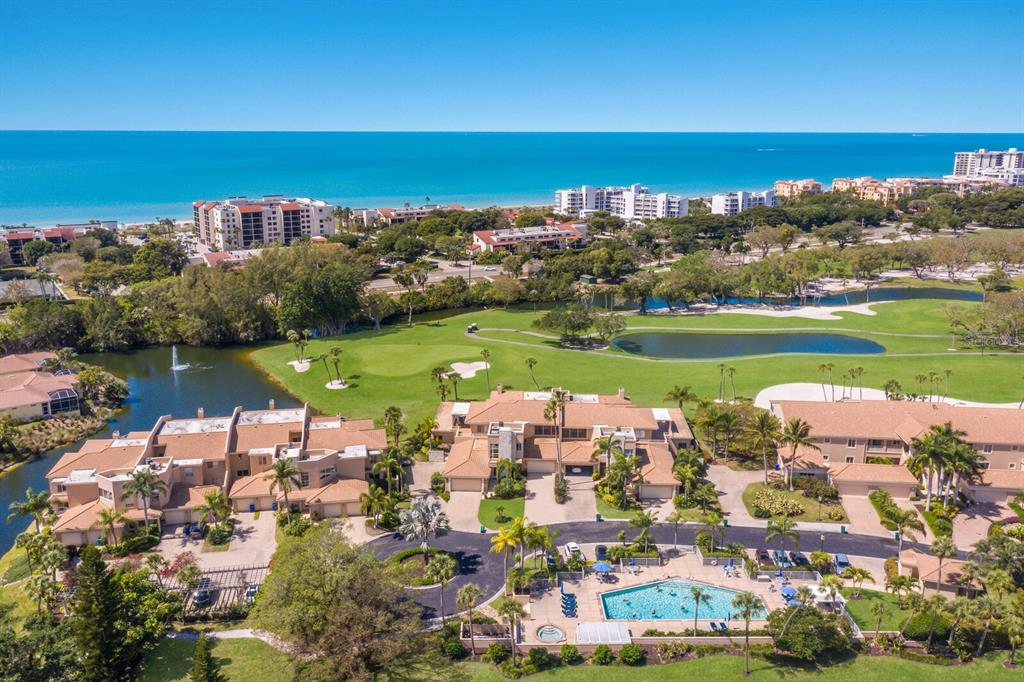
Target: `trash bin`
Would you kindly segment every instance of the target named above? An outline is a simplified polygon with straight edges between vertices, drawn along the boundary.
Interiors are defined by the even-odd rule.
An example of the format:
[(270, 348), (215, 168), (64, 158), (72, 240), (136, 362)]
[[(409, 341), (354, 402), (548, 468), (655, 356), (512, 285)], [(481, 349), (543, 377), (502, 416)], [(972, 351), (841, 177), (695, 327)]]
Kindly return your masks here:
[(595, 514), (596, 522), (603, 522), (603, 518), (601, 514), (599, 513), (597, 513)]
[(845, 525), (841, 525), (840, 528), (840, 533), (842, 534), (846, 534), (846, 527)]
[(480, 526), (480, 533), (486, 533), (487, 529), (486, 528), (482, 523)]
[(256, 511), (254, 503), (250, 503), (249, 507), (249, 511), (250, 513), (254, 513)]

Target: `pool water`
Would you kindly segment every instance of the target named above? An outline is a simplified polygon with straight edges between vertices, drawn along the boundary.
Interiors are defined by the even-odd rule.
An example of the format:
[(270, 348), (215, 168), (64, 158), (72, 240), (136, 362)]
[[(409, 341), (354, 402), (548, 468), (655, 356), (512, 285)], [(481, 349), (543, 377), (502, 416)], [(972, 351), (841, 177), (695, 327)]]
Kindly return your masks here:
[(537, 637), (540, 641), (552, 643), (560, 641), (564, 639), (564, 634), (561, 629), (553, 625), (545, 625), (537, 629)]
[[(605, 617), (611, 620), (693, 620), (695, 601), (691, 593), (691, 587), (698, 586), (706, 593), (700, 600), (696, 618), (703, 620), (728, 621), (737, 610), (731, 605), (738, 591), (697, 582), (677, 579), (670, 579), (606, 593), (601, 596)], [(752, 618), (758, 620), (766, 617), (766, 612), (763, 608)]]

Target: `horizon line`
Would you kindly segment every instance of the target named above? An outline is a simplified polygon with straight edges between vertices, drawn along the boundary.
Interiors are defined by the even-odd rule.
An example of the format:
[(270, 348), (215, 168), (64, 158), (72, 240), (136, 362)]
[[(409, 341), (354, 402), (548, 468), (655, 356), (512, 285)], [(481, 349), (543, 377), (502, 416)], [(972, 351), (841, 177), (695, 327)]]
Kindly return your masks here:
[(107, 129), (89, 128), (45, 129), (23, 128), (0, 128), (0, 133), (177, 133), (281, 133), (312, 134), (335, 133), (358, 134), (574, 134), (626, 134), (647, 135), (670, 134), (783, 134), (816, 135), (841, 134), (864, 135), (1024, 135), (1024, 131), (986, 131), (884, 130), (873, 131), (855, 130), (810, 131), (800, 130), (400, 130), (343, 130), (321, 129), (299, 130), (277, 129), (171, 129), (167, 128), (137, 129)]

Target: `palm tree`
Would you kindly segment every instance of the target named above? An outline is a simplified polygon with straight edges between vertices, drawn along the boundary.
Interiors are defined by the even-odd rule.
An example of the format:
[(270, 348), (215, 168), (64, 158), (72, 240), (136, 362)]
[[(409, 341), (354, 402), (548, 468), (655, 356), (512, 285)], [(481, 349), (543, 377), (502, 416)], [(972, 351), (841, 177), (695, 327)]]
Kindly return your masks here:
[(681, 461), (676, 463), (673, 469), (673, 476), (682, 484), (684, 497), (689, 498), (692, 493), (693, 488), (699, 478), (698, 470), (690, 463)]
[(33, 534), (25, 530), (17, 536), (15, 544), (16, 547), (25, 551), (29, 574), (34, 573), (33, 562), (33, 558), (40, 540), (42, 536), (38, 533)]
[(733, 608), (737, 609), (740, 616), (744, 621), (745, 626), (744, 637), (744, 676), (749, 676), (750, 672), (749, 665), (749, 637), (750, 623), (754, 615), (760, 613), (763, 608), (763, 603), (760, 597), (750, 592), (740, 592), (734, 598), (732, 602)]
[(647, 553), (651, 538), (651, 528), (657, 524), (657, 516), (656, 512), (652, 512), (638, 511), (633, 518), (630, 518), (629, 525), (640, 530), (634, 542), (643, 542), (644, 552)]
[(697, 397), (692, 391), (689, 385), (682, 387), (675, 385), (666, 395), (664, 400), (675, 402), (681, 411), (683, 410), (685, 403), (695, 401)]
[(564, 474), (564, 469), (562, 463), (562, 453), (561, 446), (565, 407), (568, 396), (567, 392), (561, 389), (556, 389), (551, 391), (550, 395), (545, 407), (543, 416), (545, 420), (551, 422), (556, 428), (556, 451), (558, 471)]
[(963, 596), (956, 596), (952, 601), (948, 603), (946, 611), (950, 619), (950, 631), (947, 642), (947, 647), (952, 647), (954, 638), (960, 626), (964, 621), (972, 618), (974, 613), (974, 600), (968, 598)]
[(424, 569), (424, 576), (433, 583), (439, 583), (439, 589), (440, 611), (442, 628), (445, 624), (444, 588), (448, 583), (456, 574), (458, 570), (458, 566), (456, 561), (450, 554), (440, 554)]
[[(862, 377), (864, 373), (865, 369), (861, 366), (856, 366), (851, 371), (851, 377), (855, 376), (858, 382), (859, 398), (861, 400), (863, 400), (863, 384)], [(851, 396), (852, 394), (852, 385), (851, 387)]]
[(377, 527), (379, 516), (385, 507), (389, 499), (387, 493), (379, 486), (374, 484), (370, 484), (367, 492), (360, 494), (360, 510), (362, 514), (373, 516), (373, 526)]
[(879, 638), (881, 622), (888, 612), (888, 608), (885, 602), (878, 600), (871, 605), (871, 614), (876, 620), (876, 627), (875, 640)]
[(410, 508), (401, 512), (398, 533), (407, 541), (419, 541), (423, 556), (425, 566), (429, 559), (429, 539), (446, 536), (450, 528), (449, 520), (438, 501), (422, 497), (412, 501)]
[(488, 393), (490, 393), (491, 389), (491, 385), (489, 377), (489, 371), (490, 365), (489, 360), (491, 353), (487, 348), (481, 350), (480, 354), (483, 359), (484, 366), (487, 385)]
[(740, 416), (729, 410), (725, 410), (719, 416), (717, 422), (717, 429), (720, 435), (723, 448), (723, 454), (725, 462), (728, 462), (730, 444), (734, 438), (740, 431), (742, 427), (742, 422)]
[(712, 459), (717, 458), (718, 454), (719, 418), (721, 413), (715, 405), (710, 405), (697, 415), (696, 425), (706, 440), (710, 441), (711, 455)]
[(506, 594), (508, 589), (508, 554), (515, 549), (517, 545), (516, 539), (509, 532), (507, 528), (500, 528), (496, 534), (490, 540), (492, 553), (503, 553), (503, 561), (504, 579)]
[(601, 464), (609, 465), (617, 458), (625, 454), (619, 441), (612, 436), (602, 436), (595, 439), (593, 443), (595, 447), (591, 455), (591, 460), (596, 460)]
[(780, 420), (768, 410), (763, 410), (758, 412), (753, 421), (747, 426), (746, 431), (751, 438), (751, 443), (753, 447), (760, 449), (762, 455), (764, 472), (764, 483), (768, 485), (769, 475), (769, 466), (767, 456), (769, 450), (775, 451), (782, 438), (782, 430)]
[(535, 377), (535, 368), (538, 363), (536, 359), (532, 357), (528, 357), (525, 361), (526, 366), (527, 366), (530, 373), (531, 379), (536, 389), (540, 391), (539, 386)]
[(513, 598), (505, 596), (497, 600), (494, 605), (494, 609), (503, 621), (509, 624), (510, 630), (510, 638), (512, 650), (512, 664), (516, 665), (517, 651), (515, 629), (516, 623), (525, 616), (525, 608), (520, 602)]
[(842, 580), (839, 576), (833, 574), (829, 574), (822, 577), (820, 584), (821, 588), (827, 592), (834, 604), (837, 595), (843, 587)]
[(202, 523), (212, 520), (217, 528), (230, 517), (233, 510), (231, 503), (227, 496), (223, 490), (218, 489), (208, 492), (204, 495), (204, 503), (195, 510), (199, 513), (199, 521)]
[(457, 402), (459, 399), (457, 389), (458, 384), (462, 377), (458, 372), (452, 372), (447, 375), (448, 380), (451, 382), (454, 395), (454, 398)]
[(147, 532), (149, 531), (149, 509), (153, 497), (166, 493), (168, 489), (167, 484), (149, 468), (141, 468), (133, 471), (122, 489), (122, 500), (133, 498), (141, 500)]
[(49, 492), (43, 490), (35, 494), (30, 486), (25, 492), (25, 500), (12, 502), (9, 506), (10, 514), (6, 517), (9, 522), (21, 517), (31, 516), (34, 522), (36, 533), (40, 532), (43, 518), (51, 512), (51, 497)]
[(697, 636), (697, 625), (700, 601), (709, 597), (709, 593), (699, 585), (695, 584), (690, 587), (690, 593), (694, 600), (694, 618), (693, 635)]
[(788, 421), (782, 433), (780, 443), (788, 446), (790, 450), (790, 457), (787, 466), (788, 483), (790, 492), (794, 491), (793, 478), (793, 471), (796, 453), (799, 447), (807, 447), (816, 450), (820, 450), (811, 437), (811, 427), (805, 420), (795, 418)]
[(393, 447), (399, 447), (401, 435), (405, 432), (405, 427), (403, 423), (403, 415), (401, 409), (395, 406), (390, 406), (385, 409), (382, 421), (387, 436), (392, 442)]
[(719, 363), (718, 367), (720, 374), (720, 381), (718, 401), (720, 402), (724, 402), (724, 393), (725, 379), (726, 367), (725, 363)]
[(123, 512), (113, 508), (109, 508), (104, 507), (99, 512), (96, 520), (90, 528), (100, 528), (104, 529), (104, 537), (108, 544), (112, 544), (117, 540), (115, 529), (116, 526), (125, 522), (127, 518)]
[(678, 524), (685, 521), (685, 516), (681, 509), (676, 509), (668, 515), (665, 520), (668, 523), (673, 524), (673, 549), (677, 548), (678, 544)]
[(823, 400), (827, 402), (828, 400), (828, 395), (825, 389), (825, 381), (826, 373), (828, 369), (825, 363), (823, 363), (818, 365), (817, 369), (819, 374), (823, 396)]
[(904, 605), (904, 595), (909, 595), (919, 588), (919, 584), (917, 580), (907, 575), (894, 575), (887, 579), (885, 583), (885, 591), (892, 593), (900, 603), (901, 609)]
[(150, 573), (156, 576), (159, 586), (163, 587), (161, 571), (169, 566), (169, 562), (162, 556), (155, 552), (153, 552), (146, 555), (145, 560), (145, 564)]
[(988, 594), (984, 594), (974, 599), (974, 606), (976, 615), (979, 620), (984, 621), (983, 629), (978, 646), (975, 652), (975, 657), (979, 657), (984, 650), (985, 643), (993, 622), (996, 616), (1001, 610), (1001, 602)]
[(926, 651), (931, 649), (937, 619), (944, 611), (948, 602), (946, 598), (937, 593), (933, 595), (925, 601), (924, 608), (925, 612), (930, 614), (929, 631), (928, 637), (926, 643)]
[(297, 486), (301, 485), (300, 477), (302, 472), (289, 458), (280, 458), (275, 461), (264, 477), (269, 481), (269, 491), (272, 495), (276, 490), (280, 490), (284, 498), (286, 513), (290, 514), (291, 510), (288, 494), (292, 489), (293, 484)]
[(343, 382), (340, 372), (340, 358), (342, 351), (340, 347), (336, 346), (332, 346), (329, 350), (330, 359), (333, 366), (338, 384), (342, 384)]
[(456, 595), (456, 604), (458, 608), (468, 612), (468, 617), (471, 645), (471, 655), (475, 657), (475, 637), (473, 621), (473, 609), (483, 596), (481, 589), (474, 583), (468, 583), (459, 588)]
[(907, 616), (900, 628), (899, 634), (903, 636), (906, 629), (917, 615), (923, 613), (927, 609), (926, 601), (921, 595), (910, 592), (905, 599), (903, 605), (903, 609), (907, 612)]
[(955, 556), (957, 550), (955, 545), (950, 537), (943, 536), (935, 539), (930, 548), (931, 552), (938, 560), (937, 592), (941, 592), (942, 580), (942, 567), (945, 559)]
[(870, 571), (861, 567), (848, 566), (844, 571), (841, 577), (850, 580), (853, 584), (855, 590), (852, 596), (860, 596), (860, 589), (865, 579), (874, 585), (875, 581)]
[(896, 528), (898, 547), (898, 554), (897, 558), (898, 572), (902, 574), (902, 567), (901, 556), (904, 538), (909, 537), (912, 541), (916, 541), (916, 537), (910, 532), (910, 529), (919, 530), (923, 530), (923, 525), (919, 519), (915, 511), (895, 508), (889, 511), (888, 519)]
[(785, 542), (789, 541), (796, 552), (799, 541), (799, 533), (796, 529), (796, 524), (791, 518), (783, 516), (778, 516), (769, 519), (766, 529), (765, 542), (769, 543), (777, 537), (780, 541), (780, 551), (783, 547)]
[(792, 599), (798, 602), (789, 614), (780, 633), (779, 639), (785, 636), (785, 634), (794, 617), (802, 608), (815, 603), (815, 596), (810, 587), (805, 584), (797, 588), (796, 593)]
[(405, 469), (394, 447), (388, 447), (383, 450), (377, 460), (371, 467), (371, 472), (383, 476), (386, 482), (387, 490), (389, 495), (393, 492), (393, 481), (400, 481)]
[(834, 363), (829, 362), (819, 365), (819, 371), (827, 374), (829, 384), (831, 388), (831, 401), (835, 402), (834, 388), (833, 375)]
[(289, 329), (286, 334), (286, 337), (289, 342), (292, 343), (295, 350), (295, 354), (296, 362), (301, 363), (302, 359), (300, 349), (301, 338), (298, 332), (293, 329)]
[(1006, 663), (1010, 666), (1015, 666), (1016, 652), (1017, 648), (1024, 642), (1024, 617), (1018, 613), (1010, 613), (1004, 618), (1003, 628), (1007, 636), (1010, 646)]

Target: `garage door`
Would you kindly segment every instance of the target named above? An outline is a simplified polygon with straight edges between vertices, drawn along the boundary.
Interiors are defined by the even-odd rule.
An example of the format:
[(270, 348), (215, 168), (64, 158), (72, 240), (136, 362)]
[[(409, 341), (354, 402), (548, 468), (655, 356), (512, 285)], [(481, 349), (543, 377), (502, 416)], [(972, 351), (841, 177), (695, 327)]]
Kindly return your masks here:
[(324, 504), (322, 507), (322, 515), (326, 518), (339, 518), (342, 514), (342, 505), (340, 504)]
[(591, 477), (594, 470), (594, 465), (566, 465), (565, 470), (567, 476), (584, 476)]
[(343, 505), (343, 511), (344, 515), (349, 516), (357, 516), (361, 514), (360, 504), (357, 502), (350, 502)]
[(670, 485), (641, 485), (640, 495), (642, 499), (670, 499), (674, 494), (674, 487)]
[(554, 472), (556, 467), (554, 461), (534, 459), (526, 461), (526, 471), (529, 473), (549, 473)]
[(980, 503), (1003, 503), (1007, 501), (1010, 496), (1006, 491), (998, 490), (974, 489), (971, 494), (973, 500)]
[(167, 525), (178, 525), (183, 524), (189, 521), (189, 511), (187, 510), (164, 511), (163, 523)]
[(480, 492), (482, 488), (482, 484), (480, 479), (460, 478), (452, 478), (450, 481), (450, 490), (454, 492), (457, 491)]

